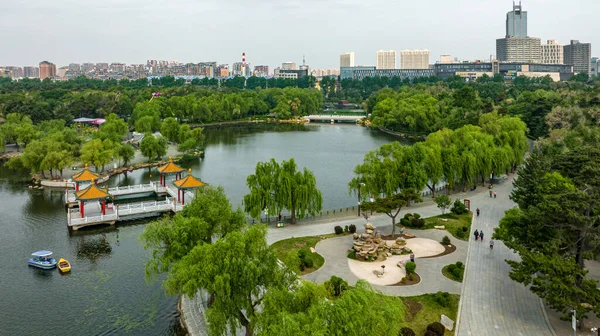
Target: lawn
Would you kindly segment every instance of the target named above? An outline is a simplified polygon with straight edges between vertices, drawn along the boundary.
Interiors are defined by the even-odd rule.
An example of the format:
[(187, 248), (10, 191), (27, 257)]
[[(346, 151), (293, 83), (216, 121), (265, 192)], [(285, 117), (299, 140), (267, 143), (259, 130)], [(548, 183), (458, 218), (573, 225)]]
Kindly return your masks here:
[[(452, 234), (456, 238), (461, 240), (468, 241), (470, 230), (472, 218), (472, 212), (468, 212), (464, 214), (458, 215), (450, 212), (443, 215), (433, 216), (435, 217), (424, 218), (426, 224), (421, 228), (417, 228), (422, 230), (432, 229), (436, 226), (445, 226), (446, 230)], [(464, 231), (463, 227), (468, 228)], [(443, 222), (442, 219), (448, 220)], [(412, 227), (408, 228), (416, 229)]]
[[(310, 247), (314, 248), (319, 241), (329, 238), (347, 235), (347, 233), (339, 235), (330, 234), (315, 236), (311, 236), (285, 239), (274, 243), (270, 247), (281, 261), (299, 274), (303, 275), (311, 273), (322, 267), (325, 261), (323, 257), (317, 253), (310, 253)], [(301, 271), (299, 265), (300, 261), (298, 257), (298, 252), (301, 250), (305, 250), (312, 260), (314, 265)]]
[[(406, 307), (405, 316), (405, 323), (402, 324), (403, 327), (408, 327), (414, 330), (417, 335), (422, 335), (426, 332), (427, 325), (433, 322), (440, 322), (441, 313), (447, 316), (451, 319), (456, 322), (458, 307), (460, 296), (455, 294), (449, 294), (449, 304), (445, 307), (441, 306), (435, 299), (436, 294), (425, 294), (425, 295), (409, 297), (403, 297), (402, 299)], [(451, 335), (454, 333), (446, 330), (446, 334)]]

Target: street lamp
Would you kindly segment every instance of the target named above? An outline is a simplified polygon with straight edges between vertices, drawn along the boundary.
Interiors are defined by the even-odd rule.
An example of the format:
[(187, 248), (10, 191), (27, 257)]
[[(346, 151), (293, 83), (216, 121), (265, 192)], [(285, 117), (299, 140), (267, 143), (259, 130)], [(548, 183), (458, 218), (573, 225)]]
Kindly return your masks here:
[(361, 186), (365, 186), (365, 184), (361, 182), (358, 186), (358, 215), (360, 218), (361, 214), (361, 210), (360, 208), (362, 199), (361, 198)]

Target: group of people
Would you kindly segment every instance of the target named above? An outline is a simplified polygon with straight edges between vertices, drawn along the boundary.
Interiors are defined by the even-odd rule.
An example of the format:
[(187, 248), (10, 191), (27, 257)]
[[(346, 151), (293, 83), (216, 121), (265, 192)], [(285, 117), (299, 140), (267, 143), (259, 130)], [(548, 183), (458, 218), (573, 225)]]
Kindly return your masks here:
[[(484, 238), (484, 234), (483, 231), (481, 231), (475, 230), (474, 234), (476, 242), (479, 239), (481, 239), (482, 242)], [(493, 249), (494, 243), (494, 241), (492, 240), (490, 240), (490, 249)]]

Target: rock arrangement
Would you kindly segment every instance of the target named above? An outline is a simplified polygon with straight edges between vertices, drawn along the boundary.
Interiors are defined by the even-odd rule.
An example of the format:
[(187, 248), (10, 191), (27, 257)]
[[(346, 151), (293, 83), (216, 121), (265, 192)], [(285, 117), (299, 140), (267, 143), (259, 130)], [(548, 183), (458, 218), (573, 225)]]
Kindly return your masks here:
[(387, 245), (385, 240), (381, 239), (381, 234), (377, 231), (375, 231), (375, 226), (368, 221), (365, 225), (365, 233), (360, 234), (354, 232), (353, 239), (354, 237), (353, 248), (357, 260), (376, 260), (380, 253), (384, 253), (389, 256), (394, 255), (398, 255), (411, 253), (412, 251), (406, 247), (406, 243), (405, 239), (401, 237), (397, 238), (392, 246)]

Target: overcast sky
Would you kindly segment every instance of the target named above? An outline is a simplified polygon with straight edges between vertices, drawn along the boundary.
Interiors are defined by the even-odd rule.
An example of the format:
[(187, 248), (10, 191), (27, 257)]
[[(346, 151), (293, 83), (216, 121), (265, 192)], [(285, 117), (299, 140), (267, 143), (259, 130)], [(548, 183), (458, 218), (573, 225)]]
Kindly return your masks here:
[[(172, 60), (187, 62), (215, 61), (230, 64), (240, 60), (242, 52), (246, 53), (246, 61), (253, 65), (266, 64), (272, 68), (284, 61), (302, 62), (302, 54), (312, 68), (339, 67), (339, 53), (354, 51), (356, 64), (375, 65), (376, 50), (430, 49), (432, 63), (438, 60), (441, 53), (462, 59), (486, 59), (495, 53), (495, 39), (504, 37), (506, 12), (512, 9), (512, 1), (504, 0), (269, 0), (0, 0), (0, 65), (36, 65), (44, 59), (61, 66), (71, 63), (96, 62), (145, 63), (147, 59)], [(564, 45), (571, 39), (592, 43), (593, 55), (600, 55), (593, 50), (600, 50), (600, 0), (525, 0), (523, 6), (528, 12), (528, 34), (543, 40), (556, 39)]]

